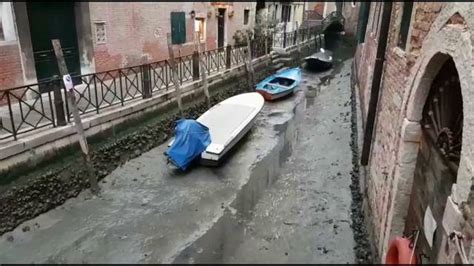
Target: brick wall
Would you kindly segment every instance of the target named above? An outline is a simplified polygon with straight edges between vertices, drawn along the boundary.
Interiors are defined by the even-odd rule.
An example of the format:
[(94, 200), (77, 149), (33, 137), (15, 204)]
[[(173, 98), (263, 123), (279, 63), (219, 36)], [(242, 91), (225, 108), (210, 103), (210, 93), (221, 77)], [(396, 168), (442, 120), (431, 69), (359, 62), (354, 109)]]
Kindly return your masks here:
[(385, 238), (384, 233), (388, 223), (387, 216), (394, 194), (392, 190), (394, 181), (394, 172), (396, 161), (396, 155), (398, 151), (398, 144), (401, 133), (401, 122), (402, 104), (405, 91), (408, 87), (407, 80), (414, 62), (417, 58), (421, 45), (437, 15), (440, 12), (442, 3), (415, 3), (413, 12), (416, 18), (412, 21), (407, 52), (403, 51), (396, 46), (398, 40), (399, 28), (402, 7), (402, 3), (394, 3), (391, 21), (391, 26), (389, 34), (389, 43), (387, 49), (385, 66), (382, 82), (380, 100), (379, 100), (374, 141), (372, 147), (372, 156), (369, 168), (370, 177), (374, 182), (374, 195), (368, 196), (375, 201), (371, 205), (377, 210), (374, 214), (377, 218), (375, 231), (380, 233), (380, 241)]
[[(414, 3), (413, 14), (408, 40), (407, 51), (400, 50), (397, 45), (402, 6), (402, 2), (393, 3), (389, 34), (389, 38), (385, 57), (385, 61), (374, 132), (371, 155), (368, 167), (366, 184), (368, 203), (372, 217), (373, 234), (376, 238), (376, 245), (381, 248), (386, 226), (388, 222), (386, 218), (394, 195), (393, 187), (396, 158), (401, 131), (401, 124), (402, 104), (405, 91), (408, 87), (407, 80), (412, 70), (413, 65), (419, 54), (424, 39), (428, 33), (434, 20), (442, 9), (444, 3)], [(377, 33), (372, 33), (372, 23), (375, 6), (374, 2), (371, 7), (366, 36), (365, 43), (358, 47), (358, 76), (361, 101), (362, 108), (366, 116), (370, 97), (371, 82), (377, 46)]]
[[(255, 3), (237, 2), (232, 5), (218, 4), (211, 4), (207, 2), (169, 2), (165, 3), (155, 2), (125, 2), (119, 3), (91, 2), (90, 6), (92, 29), (94, 45), (94, 58), (96, 71), (100, 71), (134, 65), (141, 64), (145, 58), (149, 61), (158, 61), (168, 58), (168, 52), (166, 34), (171, 31), (170, 12), (177, 11), (183, 11), (186, 15), (186, 43), (174, 46), (175, 56), (192, 54), (194, 47), (193, 41), (194, 21), (189, 14), (193, 9), (197, 17), (204, 17), (206, 22), (206, 43), (209, 50), (217, 47), (217, 19), (214, 10), (219, 7), (226, 8), (226, 40), (229, 45), (233, 42), (232, 36), (236, 30), (245, 28), (243, 24), (244, 8), (251, 9), (248, 26), (253, 26), (255, 19)], [(106, 35), (107, 40), (105, 44), (96, 44), (95, 39), (95, 21), (104, 21), (106, 25)], [(235, 15), (231, 17), (227, 16), (233, 9)], [(212, 16), (206, 17), (210, 10)]]
[(18, 44), (15, 42), (10, 44), (0, 45), (0, 89), (3, 89), (21, 85), (23, 81), (23, 72), (21, 64), (21, 59)]
[[(371, 8), (365, 36), (365, 40), (364, 43), (360, 44), (357, 49), (358, 58), (356, 58), (357, 62), (358, 60), (357, 75), (359, 83), (359, 92), (361, 99), (361, 104), (364, 114), (367, 114), (368, 107), (370, 96), (371, 81), (373, 72), (373, 66), (375, 62), (376, 57), (377, 43), (377, 35), (375, 31), (376, 27), (372, 27), (372, 21), (374, 18), (374, 11), (376, 7), (375, 4), (371, 4)], [(365, 124), (365, 117), (363, 117), (364, 121)]]
[(21, 64), (21, 59), (18, 45), (15, 41), (14, 43), (8, 44), (0, 45), (0, 106), (7, 104), (7, 99), (2, 97), (1, 91), (12, 87), (19, 86), (23, 84), (23, 70)]
[(356, 2), (354, 6), (351, 2), (344, 2), (342, 10), (345, 20), (345, 33), (354, 37), (357, 31), (358, 18), (359, 16), (360, 2)]
[(315, 4), (313, 10), (315, 11), (322, 16), (323, 16), (324, 8), (324, 2), (319, 2)]

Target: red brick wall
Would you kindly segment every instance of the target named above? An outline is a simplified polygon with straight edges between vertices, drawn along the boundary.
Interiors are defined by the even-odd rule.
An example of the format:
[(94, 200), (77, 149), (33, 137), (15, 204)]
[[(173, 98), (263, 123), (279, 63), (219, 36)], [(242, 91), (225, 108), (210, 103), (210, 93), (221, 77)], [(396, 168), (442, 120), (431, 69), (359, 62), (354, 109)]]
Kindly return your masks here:
[[(193, 9), (198, 17), (204, 16), (206, 23), (206, 39), (207, 49), (216, 49), (217, 31), (217, 19), (215, 15), (215, 7), (208, 2), (129, 2), (114, 3), (98, 2), (90, 2), (92, 30), (94, 45), (94, 57), (96, 71), (101, 71), (135, 65), (143, 64), (143, 57), (146, 57), (149, 62), (162, 60), (168, 58), (168, 52), (166, 34), (171, 31), (170, 20), (170, 13), (174, 11), (184, 11), (186, 15), (186, 44), (174, 45), (175, 56), (192, 54), (194, 47), (193, 41), (194, 33), (194, 21), (189, 14)], [(233, 42), (232, 36), (236, 30), (243, 30), (243, 8), (251, 8), (250, 24), (255, 20), (254, 14), (255, 3), (236, 2), (232, 5), (218, 6), (227, 8), (225, 22), (227, 26), (226, 38), (229, 45)], [(104, 21), (106, 25), (106, 36), (107, 40), (105, 44), (95, 44), (95, 21)], [(234, 9), (234, 16), (229, 17), (228, 13)], [(207, 17), (208, 11), (211, 11), (211, 16)]]
[(5, 45), (0, 45), (0, 89), (4, 89), (20, 85), (23, 83), (23, 73), (21, 63), (21, 59), (18, 44), (16, 43)]
[(0, 47), (0, 106), (7, 104), (7, 99), (2, 97), (3, 95), (1, 91), (12, 87), (19, 86), (23, 84), (23, 72), (21, 64), (21, 59), (18, 45), (17, 43), (2, 45)]
[(345, 30), (346, 34), (351, 36), (355, 36), (357, 29), (358, 20), (359, 16), (360, 2), (356, 2), (354, 6), (353, 7), (352, 2), (344, 2), (342, 10), (344, 18), (345, 18)]
[[(359, 92), (361, 99), (361, 104), (364, 114), (367, 114), (368, 106), (370, 95), (371, 81), (373, 72), (373, 68), (375, 61), (376, 57), (377, 41), (377, 33), (374, 36), (375, 26), (373, 30), (372, 25), (373, 13), (375, 9), (375, 4), (371, 4), (371, 8), (366, 30), (365, 39), (364, 43), (359, 45), (357, 53), (359, 57), (356, 59), (358, 63), (357, 71), (358, 70), (357, 76), (359, 83)], [(365, 117), (363, 117), (364, 121), (365, 124)]]
[(323, 16), (324, 8), (324, 2), (318, 2), (320, 3), (316, 3), (313, 10), (315, 11), (322, 16)]
[[(384, 237), (384, 229), (387, 225), (387, 216), (394, 194), (392, 190), (396, 155), (398, 151), (398, 144), (401, 132), (401, 126), (402, 104), (405, 91), (407, 87), (407, 79), (422, 46), (422, 42), (428, 33), (432, 24), (443, 7), (444, 3), (415, 3), (414, 7), (408, 48), (406, 53), (396, 46), (398, 38), (402, 3), (394, 3), (389, 32), (389, 39), (386, 54), (376, 121), (375, 128), (375, 135), (373, 139), (371, 156), (368, 168), (367, 185), (369, 207), (373, 216), (373, 230), (379, 241)], [(359, 71), (358, 75), (362, 107), (367, 110), (376, 49), (376, 40), (370, 37), (371, 20), (369, 19), (365, 44), (359, 47), (360, 51), (358, 51)], [(375, 5), (371, 5), (371, 15)]]

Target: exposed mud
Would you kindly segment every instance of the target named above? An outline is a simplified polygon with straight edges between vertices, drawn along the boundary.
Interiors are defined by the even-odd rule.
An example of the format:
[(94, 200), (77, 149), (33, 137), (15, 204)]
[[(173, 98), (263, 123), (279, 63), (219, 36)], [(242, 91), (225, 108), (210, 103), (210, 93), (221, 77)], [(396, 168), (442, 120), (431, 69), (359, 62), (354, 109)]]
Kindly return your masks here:
[(351, 140), (350, 144), (352, 152), (352, 163), (351, 180), (352, 182), (350, 186), (351, 190), (352, 198), (351, 210), (352, 226), (356, 246), (354, 247), (356, 256), (356, 263), (370, 264), (373, 263), (373, 256), (371, 253), (371, 247), (368, 238), (367, 230), (363, 210), (363, 198), (360, 192), (360, 173), (359, 169), (360, 161), (359, 156), (358, 137), (357, 98), (356, 100), (357, 95), (355, 91), (355, 87), (351, 85)]
[[(13, 229), (20, 224), (62, 204), (68, 199), (77, 196), (82, 190), (91, 187), (86, 178), (86, 173), (83, 160), (76, 156), (67, 161), (53, 167), (47, 165), (40, 170), (29, 173), (27, 177), (16, 177), (14, 178), (29, 180), (20, 185), (11, 187), (0, 196), (0, 235)], [(91, 152), (91, 158), (98, 180), (102, 179), (119, 166), (161, 144), (169, 138), (173, 131), (175, 121), (181, 117), (176, 112), (152, 123), (148, 124), (113, 141), (108, 141)], [(211, 97), (212, 105), (232, 96), (248, 91), (248, 83), (243, 80), (234, 85), (228, 90), (221, 90)], [(187, 118), (195, 119), (208, 109), (206, 103), (203, 101), (185, 108), (183, 116)], [(263, 69), (257, 73), (257, 80), (263, 79), (268, 73), (269, 69)]]

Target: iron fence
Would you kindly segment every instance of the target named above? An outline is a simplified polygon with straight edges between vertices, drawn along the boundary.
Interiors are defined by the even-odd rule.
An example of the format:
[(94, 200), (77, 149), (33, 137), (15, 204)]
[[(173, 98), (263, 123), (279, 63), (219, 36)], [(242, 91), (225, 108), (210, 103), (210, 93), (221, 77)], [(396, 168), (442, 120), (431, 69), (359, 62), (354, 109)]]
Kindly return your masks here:
[[(0, 106), (1, 113), (0, 126), (0, 139), (3, 139), (29, 132), (33, 130), (49, 126), (56, 126), (54, 114), (53, 99), (51, 91), (40, 93), (38, 88), (43, 84), (37, 83), (32, 85), (18, 87), (3, 91), (0, 92), (0, 102), (7, 104)], [(28, 100), (24, 99), (32, 98)]]
[[(79, 84), (75, 86), (74, 91), (78, 108), (81, 116), (91, 113), (98, 114), (102, 111), (113, 106), (124, 105), (129, 101), (144, 98), (148, 98), (165, 91), (172, 87), (172, 69), (168, 60), (163, 60), (157, 62), (94, 73), (74, 76), (73, 77)], [(57, 77), (49, 81), (17, 87), (0, 91), (0, 140), (12, 138), (16, 140), (19, 135), (41, 128), (63, 126), (72, 120), (69, 104), (66, 98), (65, 89), (61, 79)], [(180, 84), (200, 79), (199, 67), (200, 57), (202, 57), (207, 74), (213, 74), (243, 64), (247, 57), (247, 45), (241, 46), (228, 46), (189, 55), (181, 56), (175, 59), (177, 79)], [(269, 53), (272, 47), (280, 42), (284, 48), (309, 39), (317, 32), (312, 28), (298, 30), (291, 33), (283, 33), (285, 40), (281, 43), (280, 36), (273, 34), (267, 38), (266, 44), (264, 38), (254, 38), (251, 42), (251, 52), (252, 58), (260, 57)]]

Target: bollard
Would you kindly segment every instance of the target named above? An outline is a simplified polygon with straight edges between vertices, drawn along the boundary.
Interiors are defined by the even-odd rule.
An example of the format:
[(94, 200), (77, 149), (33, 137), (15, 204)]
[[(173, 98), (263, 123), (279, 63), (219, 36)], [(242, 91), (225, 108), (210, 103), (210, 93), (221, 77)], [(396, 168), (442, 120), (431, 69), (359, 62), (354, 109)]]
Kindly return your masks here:
[(199, 53), (198, 51), (194, 51), (192, 57), (192, 63), (193, 79), (194, 81), (199, 80), (200, 76), (200, 71)]
[(143, 81), (142, 85), (143, 91), (143, 98), (149, 98), (152, 96), (151, 89), (150, 67), (150, 65), (148, 64), (146, 64), (141, 66), (142, 77)]
[(61, 80), (60, 80), (58, 75), (53, 76), (53, 81), (52, 83), (53, 87), (54, 103), (55, 109), (54, 109), (56, 120), (56, 125), (59, 126), (64, 126), (67, 124), (64, 109), (64, 102), (62, 97), (61, 88)]

